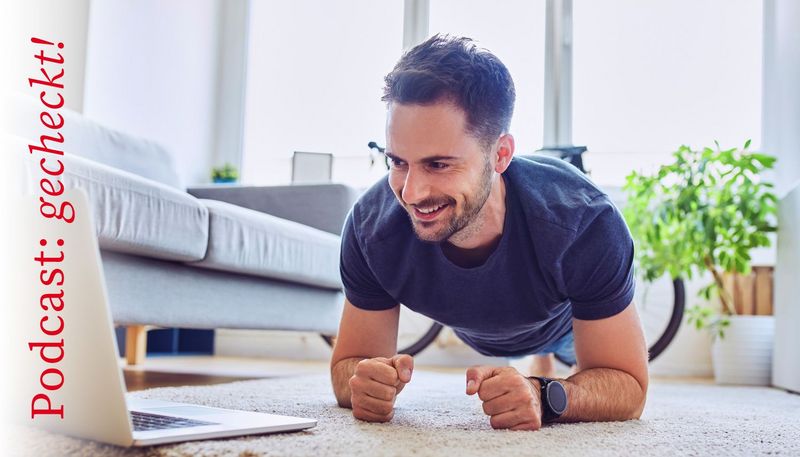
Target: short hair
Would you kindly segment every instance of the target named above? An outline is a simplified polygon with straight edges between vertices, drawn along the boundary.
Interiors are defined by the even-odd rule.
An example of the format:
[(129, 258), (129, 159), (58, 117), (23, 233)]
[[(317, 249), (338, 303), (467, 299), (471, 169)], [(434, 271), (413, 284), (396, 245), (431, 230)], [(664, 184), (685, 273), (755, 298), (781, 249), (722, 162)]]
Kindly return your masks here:
[(437, 34), (405, 53), (385, 79), (384, 93), (381, 100), (390, 103), (429, 105), (441, 102), (451, 102), (466, 113), (467, 132), (475, 137), (486, 147), (490, 146), (500, 134), (508, 132), (513, 112), (515, 99), (515, 88), (510, 73), (502, 62), (488, 50), (477, 47), (471, 38)]

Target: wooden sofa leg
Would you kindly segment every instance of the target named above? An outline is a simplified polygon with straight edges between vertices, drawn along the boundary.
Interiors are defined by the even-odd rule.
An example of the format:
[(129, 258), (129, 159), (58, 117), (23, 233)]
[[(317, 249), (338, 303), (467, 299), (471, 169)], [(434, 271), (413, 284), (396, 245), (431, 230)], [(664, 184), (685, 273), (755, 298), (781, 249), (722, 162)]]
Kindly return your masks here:
[(125, 353), (128, 366), (136, 365), (144, 362), (146, 353), (147, 331), (147, 327), (143, 325), (132, 325), (126, 327), (126, 346)]

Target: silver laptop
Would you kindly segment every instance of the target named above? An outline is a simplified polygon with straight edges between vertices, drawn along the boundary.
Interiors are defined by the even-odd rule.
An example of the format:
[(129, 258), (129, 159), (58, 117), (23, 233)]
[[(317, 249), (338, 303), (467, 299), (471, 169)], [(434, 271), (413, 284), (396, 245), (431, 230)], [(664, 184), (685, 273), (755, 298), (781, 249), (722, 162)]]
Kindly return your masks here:
[[(16, 332), (12, 338), (21, 342), (53, 342), (63, 338), (63, 347), (36, 347), (17, 350), (14, 355), (19, 368), (15, 375), (15, 400), (19, 399), (13, 415), (30, 424), (73, 436), (124, 446), (142, 446), (193, 440), (301, 430), (316, 426), (317, 421), (312, 419), (218, 408), (190, 404), (140, 399), (125, 394), (125, 385), (120, 367), (99, 252), (86, 195), (81, 190), (71, 190), (64, 194), (63, 200), (72, 202), (77, 216), (71, 225), (41, 218), (37, 199), (22, 199), (16, 214), (25, 214), (25, 229), (15, 244), (26, 248), (30, 254), (20, 253), (20, 260), (43, 251), (48, 256), (59, 256), (63, 250), (64, 260), (57, 265), (63, 272), (64, 307), (60, 312), (46, 311), (36, 305), (49, 287), (35, 283), (41, 269), (57, 266), (21, 260), (16, 274), (23, 283), (33, 285), (20, 291), (18, 312), (13, 315)], [(47, 326), (56, 328), (59, 316), (64, 320), (63, 332), (54, 336), (43, 335), (39, 323), (44, 316), (48, 317)], [(63, 348), (63, 359), (56, 363), (45, 362), (43, 358), (58, 359)], [(45, 370), (58, 369), (63, 377), (52, 371), (41, 377)], [(63, 419), (55, 412), (63, 406)], [(62, 384), (56, 389), (44, 388), (44, 384), (52, 387)], [(40, 248), (41, 238), (48, 243)], [(33, 413), (34, 409), (51, 412)], [(63, 246), (57, 246), (58, 240), (63, 240)]]

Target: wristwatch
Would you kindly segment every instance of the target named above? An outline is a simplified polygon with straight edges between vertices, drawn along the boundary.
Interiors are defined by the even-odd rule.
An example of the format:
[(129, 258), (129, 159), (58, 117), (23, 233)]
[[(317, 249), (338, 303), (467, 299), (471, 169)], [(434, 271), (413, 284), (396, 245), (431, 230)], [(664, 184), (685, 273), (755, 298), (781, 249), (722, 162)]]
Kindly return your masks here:
[(565, 411), (567, 407), (567, 395), (566, 390), (563, 384), (557, 380), (543, 377), (532, 376), (528, 379), (535, 379), (539, 381), (541, 394), (542, 418), (543, 423), (551, 422), (560, 417)]

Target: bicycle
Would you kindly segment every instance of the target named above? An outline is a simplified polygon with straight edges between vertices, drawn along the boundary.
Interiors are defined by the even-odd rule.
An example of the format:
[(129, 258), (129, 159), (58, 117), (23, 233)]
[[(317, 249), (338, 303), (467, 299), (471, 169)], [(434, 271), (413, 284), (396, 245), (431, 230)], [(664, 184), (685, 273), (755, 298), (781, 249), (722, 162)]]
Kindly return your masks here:
[[(670, 294), (663, 289), (669, 289), (664, 277), (658, 281), (648, 285), (644, 288), (638, 287), (634, 301), (637, 307), (643, 325), (651, 362), (667, 348), (676, 335), (682, 322), (685, 308), (685, 286), (682, 278), (671, 279), (672, 296), (665, 304), (663, 297)], [(398, 336), (398, 353), (416, 355), (433, 343), (444, 328), (442, 324), (429, 319), (402, 306)], [(540, 154), (552, 156), (566, 161), (585, 174), (589, 174), (584, 167), (582, 155), (588, 150), (585, 146), (575, 146), (571, 147), (549, 148), (536, 151)], [(648, 307), (648, 292), (654, 287), (662, 301), (654, 306)], [(370, 141), (367, 146), (384, 157), (386, 169), (390, 168), (388, 158), (384, 155), (385, 149)], [(334, 337), (329, 335), (320, 335), (332, 347), (334, 343)], [(569, 364), (556, 355), (557, 360), (565, 365)], [(374, 164), (374, 156), (370, 157)]]

